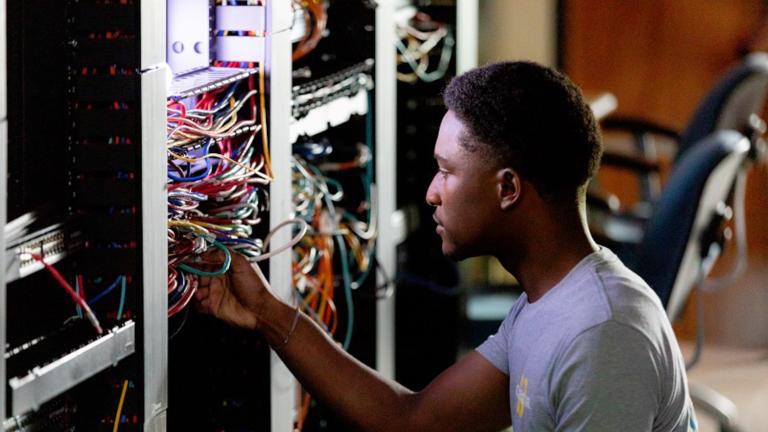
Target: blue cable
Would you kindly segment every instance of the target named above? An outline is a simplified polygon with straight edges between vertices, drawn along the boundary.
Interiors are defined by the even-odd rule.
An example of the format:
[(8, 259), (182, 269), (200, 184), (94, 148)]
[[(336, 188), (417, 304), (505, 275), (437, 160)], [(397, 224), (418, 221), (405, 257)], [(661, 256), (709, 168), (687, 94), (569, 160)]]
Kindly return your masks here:
[(258, 243), (252, 239), (248, 238), (232, 238), (228, 237), (224, 238), (220, 237), (216, 239), (223, 244), (248, 244), (254, 246), (258, 246)]
[(206, 165), (206, 170), (200, 174), (194, 176), (186, 177), (182, 177), (175, 174), (168, 170), (168, 178), (176, 182), (192, 182), (201, 180), (209, 176), (212, 169), (212, 165), (210, 161), (210, 157), (205, 159)]
[[(200, 174), (193, 176), (182, 177), (174, 173), (170, 170), (168, 170), (168, 178), (174, 181), (179, 182), (189, 182), (198, 181), (203, 179), (210, 175), (212, 168), (212, 164), (209, 158), (205, 158), (206, 168), (204, 172)], [(211, 142), (211, 140), (207, 140), (203, 147), (202, 155), (208, 154)], [(188, 170), (191, 169), (191, 163), (188, 163)]]
[(168, 302), (169, 307), (176, 303), (182, 298), (183, 294), (186, 290), (187, 280), (183, 273), (179, 271), (177, 278), (180, 280), (176, 289), (170, 294)]
[(108, 287), (92, 298), (88, 301), (89, 306), (94, 304), (110, 293), (111, 291), (115, 289), (123, 277), (122, 276), (118, 276), (114, 282)]
[(211, 111), (216, 112), (229, 102), (229, 99), (234, 93), (239, 84), (239, 81), (236, 81), (230, 88), (227, 92), (227, 93), (221, 100)]

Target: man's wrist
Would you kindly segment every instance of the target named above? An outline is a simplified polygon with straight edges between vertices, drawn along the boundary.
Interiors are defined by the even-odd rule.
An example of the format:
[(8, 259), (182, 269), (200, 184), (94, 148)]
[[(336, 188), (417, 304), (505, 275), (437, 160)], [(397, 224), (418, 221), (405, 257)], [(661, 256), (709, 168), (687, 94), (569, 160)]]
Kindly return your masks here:
[(270, 346), (274, 347), (283, 345), (286, 338), (289, 334), (295, 321), (296, 311), (295, 307), (288, 305), (270, 294), (262, 304), (261, 310), (255, 314), (254, 319), (255, 322), (254, 329), (261, 334), (266, 339)]

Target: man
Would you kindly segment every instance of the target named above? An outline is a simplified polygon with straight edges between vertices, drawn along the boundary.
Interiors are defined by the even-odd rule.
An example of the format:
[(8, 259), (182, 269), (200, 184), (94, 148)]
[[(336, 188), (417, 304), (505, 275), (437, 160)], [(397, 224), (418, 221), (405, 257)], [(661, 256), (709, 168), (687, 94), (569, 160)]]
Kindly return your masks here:
[(434, 152), (439, 169), (425, 195), (432, 207), (444, 254), (458, 260), (471, 256), (492, 255), (519, 281), (524, 292), (500, 327), (498, 333), (438, 377), (422, 391), (416, 393), (383, 378), (338, 348), (314, 323), (274, 297), (267, 288), (266, 281), (241, 258), (235, 258), (227, 277), (203, 278), (197, 296), (201, 309), (233, 324), (259, 331), (307, 389), (356, 429), (368, 431), (495, 431), (512, 424), (515, 431), (681, 431), (696, 430), (681, 354), (661, 304), (649, 287), (606, 249), (596, 245), (588, 231), (585, 214), (585, 186), (596, 169), (601, 154), (600, 139), (593, 116), (573, 83), (557, 72), (530, 62), (499, 63), (473, 70), (452, 80), (443, 97), (448, 110), (442, 121)]

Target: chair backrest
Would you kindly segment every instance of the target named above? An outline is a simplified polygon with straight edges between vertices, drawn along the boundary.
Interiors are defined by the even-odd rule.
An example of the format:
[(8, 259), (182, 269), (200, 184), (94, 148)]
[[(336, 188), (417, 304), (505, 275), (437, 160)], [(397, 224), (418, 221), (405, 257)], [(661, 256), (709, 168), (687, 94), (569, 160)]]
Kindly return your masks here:
[(752, 134), (750, 117), (754, 114), (758, 116), (762, 114), (768, 90), (768, 53), (758, 52), (749, 55), (737, 66), (728, 72), (705, 97), (698, 106), (681, 137), (676, 159), (680, 158), (690, 147), (715, 131), (729, 129), (737, 131), (750, 138)]
[(703, 244), (703, 234), (713, 221), (713, 217), (720, 217), (717, 210), (727, 199), (738, 173), (744, 169), (750, 146), (749, 140), (736, 131), (722, 130), (708, 136), (687, 151), (675, 165), (647, 224), (634, 269), (659, 295), (670, 319), (675, 319), (680, 312), (696, 281), (703, 258), (702, 251), (709, 250), (709, 244)]

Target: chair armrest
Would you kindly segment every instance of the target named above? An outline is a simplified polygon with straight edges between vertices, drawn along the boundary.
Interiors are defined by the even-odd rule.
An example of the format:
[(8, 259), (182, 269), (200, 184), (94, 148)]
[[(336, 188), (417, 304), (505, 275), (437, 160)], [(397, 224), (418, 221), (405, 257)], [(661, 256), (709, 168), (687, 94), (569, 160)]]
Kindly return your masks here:
[(641, 156), (630, 155), (608, 151), (604, 151), (601, 160), (601, 164), (608, 166), (613, 166), (642, 173), (654, 173), (660, 171), (660, 166), (658, 162), (649, 160)]
[(587, 189), (586, 199), (587, 207), (601, 212), (617, 214), (620, 208), (620, 203), (615, 194), (608, 193), (593, 187)]
[(629, 213), (616, 213), (603, 211), (599, 208), (593, 207), (588, 209), (588, 217), (590, 229), (594, 235), (612, 244), (631, 245), (638, 246), (642, 240), (647, 219), (646, 217)]
[(600, 125), (605, 130), (624, 130), (635, 134), (646, 133), (665, 136), (679, 143), (681, 137), (679, 133), (671, 128), (646, 121), (638, 119), (617, 117), (610, 117), (601, 121)]

